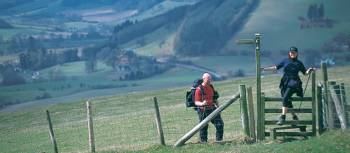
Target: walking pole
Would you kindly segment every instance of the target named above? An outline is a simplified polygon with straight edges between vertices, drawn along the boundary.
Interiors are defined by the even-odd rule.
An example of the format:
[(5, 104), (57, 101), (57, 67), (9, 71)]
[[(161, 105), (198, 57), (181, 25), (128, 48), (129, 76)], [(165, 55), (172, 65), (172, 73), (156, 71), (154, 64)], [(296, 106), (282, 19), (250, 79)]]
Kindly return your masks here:
[[(309, 82), (311, 75), (309, 72), (308, 77), (303, 93), (303, 97), (304, 96)], [(300, 113), (301, 106), (303, 101), (301, 98), (299, 106), (299, 111)], [(299, 116), (299, 113), (298, 114)]]

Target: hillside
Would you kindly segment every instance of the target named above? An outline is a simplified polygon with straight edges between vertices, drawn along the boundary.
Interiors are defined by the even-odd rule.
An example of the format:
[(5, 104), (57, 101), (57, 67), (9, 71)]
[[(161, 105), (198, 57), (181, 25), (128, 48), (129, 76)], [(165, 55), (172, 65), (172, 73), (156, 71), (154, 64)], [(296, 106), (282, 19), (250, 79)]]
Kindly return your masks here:
[(10, 29), (14, 27), (12, 25), (8, 23), (4, 20), (0, 18), (0, 29)]
[(240, 0), (236, 1), (224, 0), (208, 1), (202, 1), (193, 5), (180, 7), (169, 12), (134, 24), (114, 33), (115, 37), (120, 38), (118, 42), (122, 44), (130, 44), (124, 47), (141, 48), (151, 43), (158, 42), (154, 45), (159, 45), (159, 48), (151, 48), (160, 51), (165, 48), (160, 46), (170, 44), (171, 52), (180, 55), (191, 55), (200, 53), (207, 55), (217, 54), (219, 52), (213, 52), (221, 49), (229, 40), (241, 27), (249, 13), (253, 11), (256, 5), (258, 5), (258, 0)]
[[(350, 13), (345, 7), (350, 2), (345, 0), (335, 1), (319, 1), (315, 0), (311, 1), (294, 0), (280, 1), (277, 2), (272, 0), (261, 1), (231, 1), (220, 0), (218, 1), (203, 1), (192, 6), (186, 8), (175, 10), (168, 14), (178, 14), (178, 18), (164, 21), (165, 14), (140, 23), (125, 29), (125, 32), (116, 34), (121, 37), (125, 36), (128, 39), (121, 41), (122, 45), (129, 48), (135, 48), (139, 53), (149, 55), (165, 55), (169, 54), (182, 55), (194, 55), (203, 54), (207, 55), (216, 54), (236, 54), (253, 48), (249, 46), (235, 44), (236, 40), (242, 38), (250, 38), (254, 37), (254, 33), (258, 32), (262, 34), (262, 49), (271, 53), (281, 55), (280, 52), (291, 46), (296, 46), (303, 50), (319, 50), (324, 48), (325, 43), (333, 39), (340, 34), (348, 35), (350, 32), (348, 27), (350, 25), (348, 17), (343, 15)], [(303, 20), (308, 19), (308, 9), (311, 5), (324, 6), (323, 20), (331, 20), (332, 26), (302, 28)], [(126, 31), (132, 31), (132, 29), (142, 29), (142, 27), (150, 27), (154, 27), (146, 32), (142, 32), (129, 38)], [(249, 6), (249, 2), (254, 4)], [(185, 15), (182, 11), (186, 11)], [(239, 10), (242, 15), (240, 17)]]
[[(234, 103), (221, 114), (225, 123), (225, 144), (197, 144), (197, 138), (196, 136), (189, 140), (188, 145), (181, 148), (175, 148), (171, 147), (172, 144), (195, 125), (198, 121), (196, 113), (191, 109), (186, 109), (184, 103), (184, 95), (189, 86), (184, 86), (175, 88), (123, 94), (119, 95), (91, 99), (93, 111), (96, 148), (98, 152), (130, 152), (134, 151), (145, 152), (195, 152), (199, 150), (203, 152), (282, 152), (323, 152), (346, 153), (350, 148), (348, 140), (349, 132), (333, 131), (325, 134), (320, 137), (309, 138), (309, 140), (297, 141), (299, 138), (294, 139), (282, 138), (277, 141), (271, 141), (269, 139), (260, 143), (252, 144), (245, 144), (242, 140), (242, 130), (240, 116), (240, 107), (239, 103)], [(83, 152), (88, 150), (88, 139), (86, 123), (86, 119), (85, 100), (72, 101), (68, 100), (64, 103), (32, 107), (28, 106), (18, 111), (4, 112), (0, 111), (0, 138), (1, 136), (0, 146), (3, 152), (11, 153), (14, 152), (48, 152), (52, 151), (52, 146), (47, 128), (46, 110), (50, 111), (58, 147), (60, 152)], [(238, 87), (241, 83), (254, 88), (254, 83), (255, 77), (217, 82), (214, 82), (215, 87), (220, 93), (220, 102), (224, 102), (231, 98), (234, 93), (238, 92)], [(157, 97), (160, 109), (167, 147), (158, 147), (159, 139), (154, 121), (154, 114), (153, 97)], [(346, 84), (347, 94), (350, 95), (348, 83), (350, 83), (349, 72), (350, 67), (342, 67), (338, 68), (329, 68), (329, 80), (337, 80)], [(279, 96), (278, 89), (279, 76), (265, 76), (262, 80), (262, 89), (267, 95), (274, 96)], [(212, 125), (209, 128), (209, 142), (214, 142), (214, 129)], [(317, 72), (317, 80), (321, 81), (321, 74)], [(310, 94), (310, 87), (306, 95)], [(170, 80), (163, 80), (166, 82)]]
[[(324, 1), (312, 0), (308, 1), (300, 0), (289, 0), (283, 1), (267, 0), (263, 0), (257, 8), (255, 12), (251, 14), (249, 19), (240, 32), (232, 38), (231, 42), (241, 38), (250, 38), (254, 37), (254, 33), (258, 32), (262, 34), (262, 46), (263, 50), (271, 51), (276, 53), (281, 50), (285, 50), (292, 46), (298, 46), (303, 51), (310, 49), (314, 49), (318, 50), (323, 48), (324, 43), (341, 33), (348, 35), (350, 34), (350, 29), (348, 28), (350, 24), (350, 17), (344, 14), (349, 14), (350, 10), (346, 6), (350, 5), (350, 1), (345, 0), (331, 1)], [(308, 7), (312, 4), (317, 4), (318, 6), (323, 3), (324, 9), (324, 17), (334, 20), (334, 24), (332, 28), (320, 27), (300, 29), (301, 23), (298, 18), (301, 17), (307, 18)], [(226, 45), (228, 50), (245, 50), (249, 47), (242, 45), (237, 45), (233, 43), (230, 43)]]

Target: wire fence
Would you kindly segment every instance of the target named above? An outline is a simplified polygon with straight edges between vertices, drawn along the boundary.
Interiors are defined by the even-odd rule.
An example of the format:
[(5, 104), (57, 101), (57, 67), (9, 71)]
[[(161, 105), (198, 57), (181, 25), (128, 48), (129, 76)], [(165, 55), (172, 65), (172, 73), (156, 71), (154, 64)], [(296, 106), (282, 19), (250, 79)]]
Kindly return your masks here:
[[(328, 89), (323, 86), (322, 91), (323, 120), (323, 124), (324, 128), (342, 128), (342, 123), (346, 124), (346, 127), (349, 128), (350, 126), (350, 104), (348, 98), (346, 98), (350, 96), (350, 86), (346, 84), (339, 82), (333, 81), (329, 81), (328, 84)], [(327, 92), (324, 91), (327, 90)]]
[[(139, 94), (128, 94), (116, 97), (109, 97), (93, 100), (91, 101), (92, 109), (94, 135), (96, 151), (99, 152), (114, 150), (120, 152), (141, 150), (156, 145), (160, 145), (160, 139), (157, 130), (154, 102), (151, 94), (137, 93)], [(0, 146), (4, 152), (54, 152), (53, 146), (51, 142), (48, 127), (48, 121), (46, 116), (45, 109), (36, 113), (30, 112), (25, 112), (16, 117), (16, 119), (28, 120), (20, 122), (23, 125), (0, 125), (1, 129), (1, 141)], [(87, 113), (85, 102), (84, 101), (68, 105), (55, 105), (50, 111), (50, 115), (54, 133), (57, 142), (58, 152), (89, 152), (89, 137)], [(180, 138), (199, 123), (198, 113), (191, 108), (186, 108), (184, 101), (186, 97), (178, 97), (186, 91), (176, 90), (166, 91), (158, 97), (157, 96), (166, 145), (173, 145)], [(224, 122), (224, 141), (233, 141), (243, 137), (243, 133), (240, 112), (240, 106), (238, 101), (220, 113)], [(209, 122), (208, 139), (209, 143), (215, 142), (215, 127)], [(190, 139), (187, 143), (198, 143), (199, 139), (198, 134)], [(219, 98), (220, 103), (228, 101), (231, 97), (229, 95)], [(6, 123), (6, 120), (11, 120), (10, 116), (9, 118), (1, 118), (1, 123)], [(14, 147), (20, 143), (21, 147)], [(17, 122), (13, 122), (10, 124), (17, 124)], [(33, 118), (28, 118), (29, 114)]]

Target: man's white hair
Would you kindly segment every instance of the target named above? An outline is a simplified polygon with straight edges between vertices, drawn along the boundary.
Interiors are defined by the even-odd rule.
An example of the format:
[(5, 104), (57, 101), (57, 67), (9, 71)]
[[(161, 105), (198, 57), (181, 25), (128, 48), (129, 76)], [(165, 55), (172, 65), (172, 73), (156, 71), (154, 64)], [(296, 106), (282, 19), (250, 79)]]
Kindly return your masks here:
[(203, 79), (207, 77), (211, 78), (211, 75), (208, 73), (204, 73), (202, 77)]

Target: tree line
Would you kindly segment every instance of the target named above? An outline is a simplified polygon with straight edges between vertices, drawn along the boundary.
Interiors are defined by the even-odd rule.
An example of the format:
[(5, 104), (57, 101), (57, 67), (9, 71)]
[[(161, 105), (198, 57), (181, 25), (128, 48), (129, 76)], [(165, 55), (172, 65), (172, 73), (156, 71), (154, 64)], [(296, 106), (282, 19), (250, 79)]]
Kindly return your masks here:
[(317, 21), (321, 20), (325, 18), (325, 12), (323, 3), (322, 3), (318, 5), (316, 4), (310, 4), (308, 8), (307, 14), (307, 18), (311, 21)]

